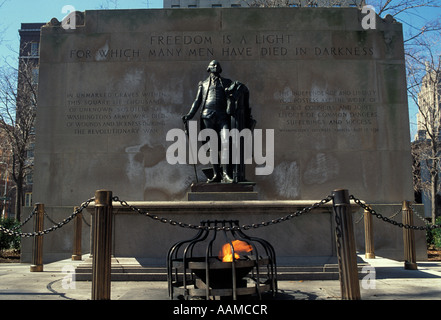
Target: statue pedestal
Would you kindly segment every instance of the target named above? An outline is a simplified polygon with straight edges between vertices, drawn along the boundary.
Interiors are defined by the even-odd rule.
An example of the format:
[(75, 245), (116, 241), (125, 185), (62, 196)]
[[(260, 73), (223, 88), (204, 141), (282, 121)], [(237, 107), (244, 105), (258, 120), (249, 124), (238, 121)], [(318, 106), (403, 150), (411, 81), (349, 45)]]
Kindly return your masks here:
[(242, 182), (238, 183), (193, 183), (191, 186), (191, 191), (187, 195), (189, 201), (231, 201), (254, 200), (258, 200), (258, 193), (254, 191), (255, 182)]

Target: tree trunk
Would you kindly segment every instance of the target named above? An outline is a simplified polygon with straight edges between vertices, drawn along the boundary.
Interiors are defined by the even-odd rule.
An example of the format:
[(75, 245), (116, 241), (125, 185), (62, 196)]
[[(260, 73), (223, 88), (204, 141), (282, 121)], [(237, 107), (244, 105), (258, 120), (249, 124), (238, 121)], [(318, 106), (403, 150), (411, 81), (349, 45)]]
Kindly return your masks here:
[(436, 189), (437, 181), (437, 175), (435, 174), (436, 175), (432, 175), (431, 182), (431, 210), (432, 224), (435, 224), (437, 210), (436, 205), (436, 201), (437, 187)]
[(23, 200), (23, 180), (24, 179), (20, 178), (17, 180), (16, 187), (16, 196), (15, 207), (16, 217), (17, 221), (21, 222), (21, 210), (23, 203), (22, 198)]
[[(437, 208), (437, 201), (436, 201), (438, 181), (438, 169), (437, 171), (438, 165), (438, 161), (435, 156), (434, 159), (432, 163), (431, 176), (431, 210), (432, 224), (436, 224)], [(436, 147), (433, 147), (433, 153), (437, 152)]]

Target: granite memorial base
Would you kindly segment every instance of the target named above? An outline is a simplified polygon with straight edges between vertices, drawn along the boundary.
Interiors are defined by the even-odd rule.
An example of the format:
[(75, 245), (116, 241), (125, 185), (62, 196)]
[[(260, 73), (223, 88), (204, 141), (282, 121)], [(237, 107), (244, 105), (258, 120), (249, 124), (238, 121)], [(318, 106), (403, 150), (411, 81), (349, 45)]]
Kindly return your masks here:
[[(275, 248), (278, 266), (306, 265), (322, 265), (334, 262), (336, 257), (335, 226), (332, 204), (328, 204), (287, 221), (246, 231), (251, 236), (255, 235), (270, 242)], [(241, 225), (270, 221), (297, 211), (314, 204), (318, 200), (302, 201), (193, 201), (171, 202), (128, 202), (132, 205), (146, 212), (178, 221), (198, 225), (201, 220), (220, 220), (237, 219)], [(189, 229), (162, 223), (128, 209), (115, 202), (114, 206), (113, 237), (112, 251), (114, 257), (126, 258), (131, 257), (137, 259), (145, 266), (165, 266), (167, 251), (175, 243), (196, 234), (196, 230)], [(373, 222), (375, 255), (391, 259), (404, 260), (403, 236), (403, 229), (375, 218)], [(73, 224), (68, 224), (61, 228), (44, 236), (44, 263), (70, 258), (73, 250)], [(351, 207), (353, 218), (357, 250), (360, 254), (364, 252), (364, 239), (363, 210), (354, 203)], [(84, 220), (82, 242), (83, 253), (90, 253), (90, 227), (93, 208), (88, 208), (83, 214)], [(427, 260), (425, 231), (415, 231), (416, 250), (418, 262)], [(402, 204), (377, 204), (371, 206), (378, 212), (387, 217), (392, 216), (401, 208)], [(60, 221), (70, 215), (73, 208), (48, 208), (47, 213), (53, 221)], [(22, 262), (30, 262), (32, 257), (32, 239), (22, 238)], [(32, 224), (28, 223), (23, 228), (23, 232), (32, 232)], [(45, 229), (53, 225), (49, 220), (45, 218)], [(420, 219), (414, 219), (415, 225), (424, 225)], [(421, 206), (414, 204), (415, 209), (421, 211)], [(26, 212), (30, 212), (32, 208), (25, 208)], [(401, 216), (397, 216), (397, 221), (401, 221)]]

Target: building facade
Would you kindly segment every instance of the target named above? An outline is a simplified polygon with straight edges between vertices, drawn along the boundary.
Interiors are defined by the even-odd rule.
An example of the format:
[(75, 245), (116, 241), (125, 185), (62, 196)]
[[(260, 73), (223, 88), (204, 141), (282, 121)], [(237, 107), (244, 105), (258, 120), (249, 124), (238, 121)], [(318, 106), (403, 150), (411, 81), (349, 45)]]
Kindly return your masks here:
[(441, 127), (441, 70), (435, 70), (426, 63), (426, 73), (422, 80), (421, 89), (418, 94), (418, 101), (419, 111), (417, 115), (417, 127), (418, 133), (416, 138), (417, 140), (426, 139), (431, 139), (427, 127), (429, 127), (429, 131), (439, 132)]

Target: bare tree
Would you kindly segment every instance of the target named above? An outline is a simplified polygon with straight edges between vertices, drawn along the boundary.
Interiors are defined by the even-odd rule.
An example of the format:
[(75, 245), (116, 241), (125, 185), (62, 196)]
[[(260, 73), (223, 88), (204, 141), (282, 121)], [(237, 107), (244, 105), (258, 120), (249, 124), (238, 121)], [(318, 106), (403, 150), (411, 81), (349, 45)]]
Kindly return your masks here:
[[(390, 15), (399, 22), (406, 26), (408, 31), (405, 35), (404, 42), (405, 46), (410, 45), (415, 45), (414, 40), (418, 40), (419, 37), (434, 32), (439, 32), (441, 29), (441, 20), (440, 16), (436, 17), (432, 20), (428, 20), (420, 11), (422, 9), (428, 9), (439, 10), (441, 7), (441, 2), (438, 0), (366, 0), (367, 4), (373, 6), (377, 14), (381, 17), (385, 17), (386, 15)], [(409, 18), (421, 19), (421, 25), (415, 25), (408, 22)]]
[(16, 218), (20, 221), (21, 208), (24, 203), (24, 195), (23, 188), (26, 176), (32, 170), (33, 164), (29, 161), (28, 154), (29, 147), (34, 141), (34, 124), (36, 114), (38, 67), (33, 60), (20, 59), (18, 69), (6, 66), (1, 70), (0, 81), (0, 128), (4, 133), (8, 144), (12, 151), (11, 174), (16, 186)]
[(117, 9), (118, 7), (118, 0), (106, 0), (100, 5), (99, 5), (98, 9)]
[[(0, 28), (3, 30), (0, 30), (0, 44), (2, 44), (3, 40), (3, 35), (5, 32), (5, 26), (4, 28), (0, 22)], [(3, 0), (3, 1), (0, 0), (0, 9), (7, 0)]]

